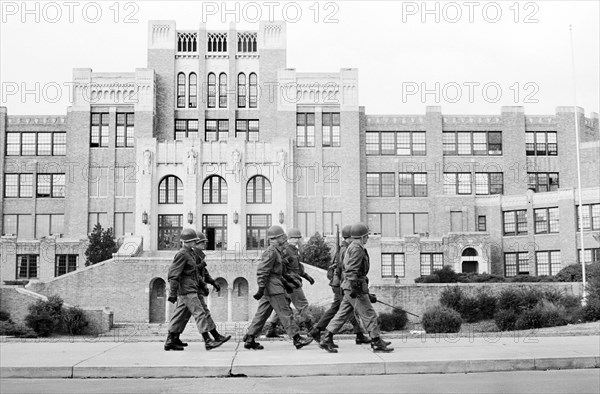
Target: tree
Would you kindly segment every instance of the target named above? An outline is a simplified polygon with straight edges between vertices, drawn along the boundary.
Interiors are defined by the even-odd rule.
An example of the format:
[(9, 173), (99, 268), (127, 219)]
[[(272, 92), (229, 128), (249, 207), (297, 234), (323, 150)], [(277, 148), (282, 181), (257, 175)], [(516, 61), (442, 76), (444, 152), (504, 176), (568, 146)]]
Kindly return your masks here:
[(115, 239), (112, 227), (104, 230), (100, 224), (97, 222), (93, 230), (88, 236), (88, 246), (85, 252), (86, 260), (86, 266), (92, 265), (112, 258), (112, 254), (116, 252), (118, 248)]
[(317, 232), (312, 236), (311, 236), (307, 244), (301, 246), (300, 251), (300, 260), (304, 263), (327, 270), (327, 269), (331, 263), (331, 248), (326, 244), (323, 236), (322, 236)]

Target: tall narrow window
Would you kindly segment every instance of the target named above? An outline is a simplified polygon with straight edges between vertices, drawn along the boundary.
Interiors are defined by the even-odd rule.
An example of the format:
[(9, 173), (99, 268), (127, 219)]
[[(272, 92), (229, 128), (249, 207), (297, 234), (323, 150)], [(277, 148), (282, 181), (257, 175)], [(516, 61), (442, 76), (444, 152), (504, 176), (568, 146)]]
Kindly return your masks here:
[(340, 113), (323, 113), (322, 123), (323, 137), (323, 141), (322, 143), (324, 147), (340, 147)]
[(116, 143), (116, 147), (133, 147), (134, 143), (134, 113), (117, 113)]
[[(90, 147), (108, 147), (109, 121), (109, 113), (91, 113), (91, 126)], [(23, 155), (25, 155), (25, 135), (23, 135)]]
[[(249, 108), (257, 108), (258, 87), (257, 84), (257, 76), (254, 72), (249, 75)], [(255, 41), (253, 45), (256, 45)]]
[(239, 73), (238, 76), (238, 108), (246, 108), (246, 77), (244, 73)]
[(224, 72), (219, 75), (219, 108), (227, 108), (227, 76)]
[(185, 106), (185, 99), (186, 83), (186, 79), (185, 74), (181, 72), (181, 73), (178, 74), (177, 79), (177, 108), (184, 108)]
[(314, 147), (314, 137), (315, 115), (314, 113), (297, 113), (297, 124), (296, 143), (297, 147)]
[(159, 185), (159, 204), (183, 204), (183, 185), (181, 181), (178, 177), (174, 176), (168, 176), (163, 178)]
[(194, 73), (190, 73), (189, 78), (189, 92), (188, 107), (191, 108), (196, 108), (197, 106), (197, 75)]
[(257, 249), (264, 249), (267, 245), (267, 231), (271, 224), (271, 215), (265, 214), (248, 214), (246, 217), (246, 232), (247, 230), (246, 247), (248, 250)]
[(208, 108), (215, 108), (216, 106), (216, 77), (214, 73), (209, 73), (208, 75), (207, 82), (208, 80), (207, 87), (207, 92)]
[(223, 204), (227, 203), (227, 184), (225, 180), (221, 177), (217, 175), (209, 176), (204, 182), (203, 187), (203, 204)]
[(259, 175), (253, 177), (248, 181), (247, 186), (247, 198), (246, 202), (249, 204), (260, 204), (271, 203), (271, 183), (266, 177)]

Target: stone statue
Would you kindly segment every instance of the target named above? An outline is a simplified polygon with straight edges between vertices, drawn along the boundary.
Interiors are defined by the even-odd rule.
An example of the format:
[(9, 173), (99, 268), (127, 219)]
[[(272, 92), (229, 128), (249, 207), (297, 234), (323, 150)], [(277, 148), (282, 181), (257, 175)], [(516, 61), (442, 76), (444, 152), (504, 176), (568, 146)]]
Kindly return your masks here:
[(143, 169), (145, 174), (150, 174), (152, 169), (152, 153), (150, 149), (146, 149), (143, 153), (143, 164), (144, 168)]
[(190, 174), (196, 174), (197, 162), (197, 153), (192, 149), (191, 148), (188, 152), (187, 159), (187, 173)]
[(233, 165), (235, 166), (240, 164), (241, 160), (241, 153), (236, 148), (236, 150), (232, 152)]

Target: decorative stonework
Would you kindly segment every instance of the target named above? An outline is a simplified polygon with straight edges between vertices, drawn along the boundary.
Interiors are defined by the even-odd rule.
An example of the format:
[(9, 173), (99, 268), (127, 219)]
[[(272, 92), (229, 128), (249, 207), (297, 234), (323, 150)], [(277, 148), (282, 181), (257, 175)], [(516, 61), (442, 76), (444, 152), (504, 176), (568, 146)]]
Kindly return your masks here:
[(65, 116), (8, 116), (8, 123), (11, 124), (63, 124), (67, 121)]
[(501, 117), (497, 116), (442, 116), (443, 123), (452, 124), (483, 124), (487, 125), (492, 124), (501, 124), (502, 122)]

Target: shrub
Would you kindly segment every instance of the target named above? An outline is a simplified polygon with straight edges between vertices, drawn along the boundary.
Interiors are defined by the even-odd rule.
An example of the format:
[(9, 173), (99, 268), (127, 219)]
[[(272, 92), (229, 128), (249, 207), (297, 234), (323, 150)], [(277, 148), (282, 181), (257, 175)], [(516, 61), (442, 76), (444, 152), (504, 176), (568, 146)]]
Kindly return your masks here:
[(78, 307), (70, 307), (63, 310), (62, 317), (65, 327), (66, 331), (73, 335), (77, 335), (82, 334), (84, 330), (89, 324), (89, 323), (82, 309)]
[(523, 311), (519, 316), (515, 324), (515, 328), (519, 330), (558, 326), (567, 324), (567, 320), (565, 317), (565, 312), (563, 307), (558, 307), (552, 303), (547, 301), (543, 301), (531, 309)]
[(477, 322), (479, 319), (480, 314), (479, 309), (479, 302), (475, 297), (467, 296), (462, 299), (458, 312), (464, 320), (470, 323)]
[(39, 300), (35, 303), (29, 306), (29, 313), (25, 318), (26, 324), (36, 333), (41, 336), (48, 336), (54, 331), (60, 329), (62, 317), (62, 308), (63, 300), (58, 296), (50, 296), (47, 301)]
[(458, 312), (448, 308), (439, 305), (426, 310), (422, 317), (421, 324), (427, 333), (456, 333), (460, 331), (462, 320)]
[(465, 295), (462, 289), (458, 286), (448, 286), (441, 292), (439, 301), (442, 306), (453, 309), (460, 312), (460, 306)]
[(488, 291), (483, 289), (479, 289), (475, 297), (477, 301), (477, 308), (479, 313), (478, 320), (493, 319), (497, 306), (498, 301), (496, 296)]
[(415, 279), (415, 283), (441, 283), (440, 280), (439, 276), (435, 273), (428, 275), (419, 277)]
[(300, 260), (307, 264), (313, 265), (313, 266), (327, 270), (332, 261), (331, 253), (331, 249), (327, 244), (322, 236), (317, 232), (311, 236), (306, 244), (301, 246), (299, 252), (300, 256)]
[(444, 266), (440, 269), (434, 271), (434, 275), (435, 273), (439, 277), (440, 283), (454, 283), (458, 282), (458, 274), (453, 270), (451, 266)]
[(497, 309), (505, 311), (511, 311), (515, 313), (519, 312), (521, 307), (521, 301), (518, 293), (516, 289), (512, 288), (508, 288), (502, 290), (499, 295), (497, 305)]
[(517, 319), (517, 314), (514, 310), (510, 309), (500, 309), (495, 313), (494, 318), (497, 327), (502, 331), (509, 331), (514, 330)]
[[(582, 268), (580, 263), (569, 265), (560, 270), (555, 276), (555, 280), (562, 282), (582, 282)], [(590, 264), (586, 264), (586, 279), (589, 280), (600, 277), (600, 262), (595, 262)]]
[(408, 322), (407, 312), (401, 311), (395, 309), (390, 313), (383, 313), (379, 314), (378, 318), (380, 325), (381, 330), (388, 331), (403, 330)]
[(518, 276), (513, 277), (508, 280), (510, 282), (530, 282), (534, 283), (539, 282), (554, 282), (556, 281), (554, 277), (550, 276), (543, 276), (545, 275), (540, 276), (520, 275), (516, 275)]
[(0, 321), (6, 321), (10, 320), (10, 314), (8, 312), (1, 310), (0, 311)]
[(470, 283), (494, 283), (505, 282), (505, 278), (501, 276), (484, 273), (480, 274), (476, 273), (463, 273), (459, 275), (459, 282)]
[(112, 258), (112, 254), (116, 252), (118, 249), (113, 232), (112, 227), (104, 230), (100, 224), (97, 222), (92, 231), (88, 236), (88, 246), (85, 252), (86, 260), (86, 266), (95, 264)]
[(8, 320), (1, 320), (0, 323), (0, 336), (11, 335), (13, 335), (14, 329), (14, 324), (12, 321)]
[(590, 322), (600, 320), (600, 298), (593, 296), (592, 297), (588, 297), (586, 306), (583, 309), (583, 316), (586, 322)]

